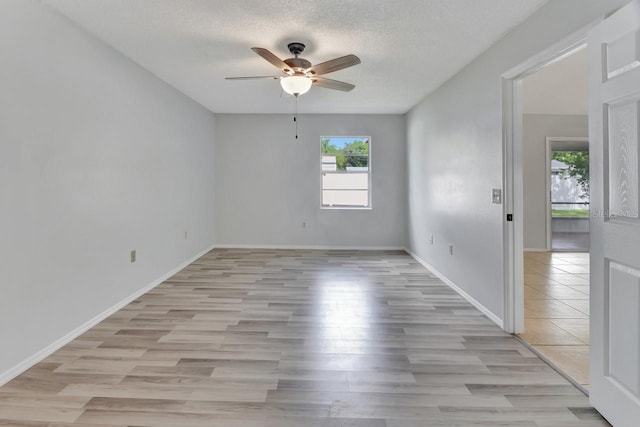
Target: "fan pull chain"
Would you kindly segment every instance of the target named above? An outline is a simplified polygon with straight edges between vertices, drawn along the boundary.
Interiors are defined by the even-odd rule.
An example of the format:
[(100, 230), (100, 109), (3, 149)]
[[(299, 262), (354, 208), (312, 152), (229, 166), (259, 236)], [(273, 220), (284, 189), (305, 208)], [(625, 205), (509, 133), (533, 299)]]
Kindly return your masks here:
[(297, 141), (298, 137), (298, 131), (297, 112), (297, 102), (298, 96), (296, 95), (294, 99), (294, 115), (293, 120), (295, 124), (295, 138)]

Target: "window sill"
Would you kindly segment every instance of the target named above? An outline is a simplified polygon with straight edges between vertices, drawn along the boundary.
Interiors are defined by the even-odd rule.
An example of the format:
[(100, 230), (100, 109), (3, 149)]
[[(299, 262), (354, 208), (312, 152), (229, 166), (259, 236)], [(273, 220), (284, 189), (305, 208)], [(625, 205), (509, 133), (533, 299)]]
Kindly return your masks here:
[(372, 210), (372, 207), (360, 207), (334, 206), (321, 206), (322, 211), (323, 210)]

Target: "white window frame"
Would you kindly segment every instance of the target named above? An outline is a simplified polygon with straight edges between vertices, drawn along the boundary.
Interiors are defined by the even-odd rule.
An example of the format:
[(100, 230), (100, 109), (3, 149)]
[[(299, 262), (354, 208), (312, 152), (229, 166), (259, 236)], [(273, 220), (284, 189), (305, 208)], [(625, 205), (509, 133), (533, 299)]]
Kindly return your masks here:
[[(372, 195), (373, 191), (372, 186), (372, 140), (371, 136), (363, 135), (355, 135), (324, 135), (320, 136), (319, 153), (319, 160), (320, 172), (319, 176), (320, 182), (320, 208), (330, 210), (373, 210), (373, 199)], [(322, 139), (331, 139), (332, 138), (367, 138), (369, 147), (367, 179), (368, 179), (368, 206), (348, 206), (344, 205), (332, 206), (325, 206), (323, 203), (323, 193), (324, 189), (323, 184), (323, 177), (327, 172), (322, 169), (323, 164)]]

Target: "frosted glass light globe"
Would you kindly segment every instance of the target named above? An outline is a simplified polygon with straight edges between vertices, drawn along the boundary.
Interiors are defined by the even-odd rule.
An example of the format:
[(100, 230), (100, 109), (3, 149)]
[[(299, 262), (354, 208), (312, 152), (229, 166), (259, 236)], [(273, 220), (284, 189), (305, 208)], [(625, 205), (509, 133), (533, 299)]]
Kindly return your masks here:
[(281, 79), (280, 82), (282, 89), (289, 94), (296, 96), (302, 95), (309, 91), (312, 85), (312, 80), (305, 76), (297, 76), (288, 76)]

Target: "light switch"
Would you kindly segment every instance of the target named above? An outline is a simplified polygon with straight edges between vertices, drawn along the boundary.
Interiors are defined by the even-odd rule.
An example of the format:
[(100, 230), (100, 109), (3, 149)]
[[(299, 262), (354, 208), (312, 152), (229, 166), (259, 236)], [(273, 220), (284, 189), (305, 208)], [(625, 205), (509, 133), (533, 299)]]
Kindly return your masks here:
[(502, 203), (501, 190), (502, 189), (492, 189), (492, 203), (495, 204), (500, 204)]

